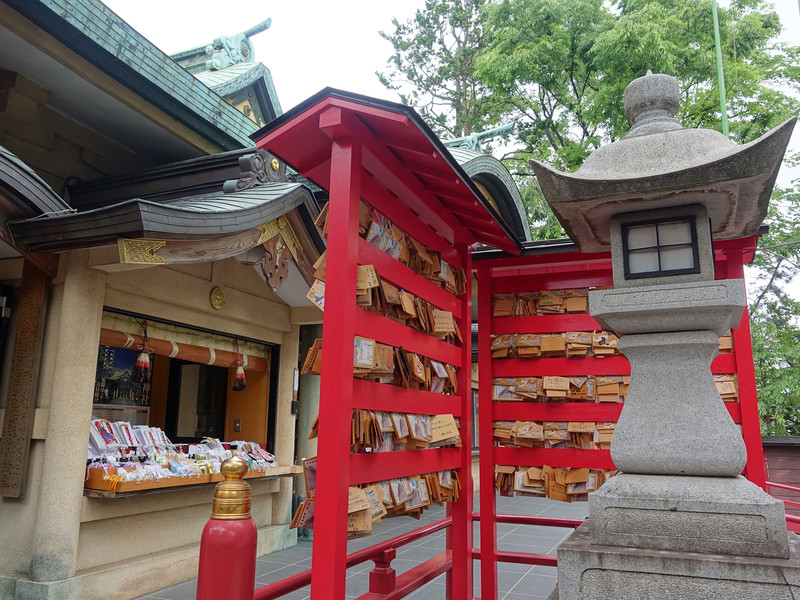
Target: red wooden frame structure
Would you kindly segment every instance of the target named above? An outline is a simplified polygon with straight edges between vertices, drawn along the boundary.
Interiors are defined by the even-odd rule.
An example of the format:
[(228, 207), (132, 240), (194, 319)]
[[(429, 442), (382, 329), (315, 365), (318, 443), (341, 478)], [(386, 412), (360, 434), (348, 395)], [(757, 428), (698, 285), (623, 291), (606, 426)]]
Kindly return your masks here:
[[(450, 598), (472, 599), (471, 371), (471, 293), (454, 296), (359, 237), (359, 203), (361, 199), (429, 249), (437, 252), (453, 267), (471, 274), (470, 249), (477, 241), (515, 253), (520, 251), (515, 237), (418, 115), (409, 107), (330, 89), (317, 94), (254, 135), (257, 145), (284, 160), (306, 178), (329, 191), (328, 242), (321, 385), (311, 597), (315, 600), (345, 598), (348, 486), (442, 470), (457, 469), (463, 493), (449, 508), (450, 525), (447, 552), (440, 563), (449, 565)], [(384, 410), (431, 414), (451, 414), (460, 419), (463, 447), (350, 455), (352, 409)], [(356, 334), (457, 366), (458, 395), (445, 395), (353, 379), (352, 348)], [(464, 344), (449, 344), (356, 306), (356, 273), (358, 265), (374, 265), (380, 276), (455, 316)], [(374, 591), (402, 597), (379, 583)]]
[[(492, 295), (498, 293), (611, 285), (611, 263), (609, 254), (583, 254), (567, 243), (537, 243), (519, 257), (479, 251), (473, 259), (470, 250), (476, 241), (516, 255), (520, 249), (513, 234), (419, 116), (408, 107), (327, 88), (255, 134), (258, 146), (286, 161), (302, 175), (329, 192), (328, 245), (319, 426), (315, 526), (311, 591), (313, 600), (345, 598), (346, 568), (356, 560), (375, 560), (367, 598), (401, 598), (430, 578), (448, 573), (448, 597), (457, 600), (473, 599), (472, 560), (480, 557), (482, 598), (497, 600), (497, 560), (552, 565), (554, 558), (497, 551), (497, 522), (544, 524), (574, 527), (577, 523), (496, 514), (494, 465), (538, 465), (613, 468), (609, 451), (495, 447), (492, 433), (494, 420), (577, 421), (616, 421), (621, 404), (493, 402), (491, 389), (493, 377), (556, 375), (625, 375), (631, 370), (625, 357), (553, 358), (492, 360), (490, 348), (491, 335), (506, 333), (540, 333), (595, 330), (600, 327), (588, 314), (493, 318)], [(448, 518), (435, 526), (448, 528), (446, 552), (397, 579), (391, 566), (395, 546), (368, 549), (363, 555), (347, 557), (348, 486), (457, 468), (463, 488), (459, 500), (449, 505)], [(478, 273), (478, 290), (481, 495), (479, 513), (473, 514), (471, 474), (471, 293), (454, 296), (359, 236), (359, 208), (361, 199), (455, 268)], [(382, 410), (430, 414), (451, 414), (460, 419), (463, 447), (351, 455), (351, 414), (353, 409)], [(453, 396), (354, 379), (351, 351), (357, 335), (454, 365), (458, 370), (458, 393)], [(373, 265), (381, 277), (453, 315), (464, 343), (453, 345), (356, 306), (356, 265)], [(712, 372), (738, 374), (740, 402), (727, 406), (735, 422), (740, 423), (749, 455), (745, 473), (756, 485), (765, 486), (748, 314), (744, 314), (739, 328), (733, 331), (734, 353), (719, 356), (712, 365)], [(717, 278), (743, 278), (743, 266), (752, 260), (757, 236), (715, 244)], [(305, 584), (308, 574), (258, 592), (257, 597), (268, 598)], [(473, 548), (472, 522), (480, 519), (480, 550)]]
[[(472, 257), (478, 280), (479, 405), (481, 590), (483, 600), (497, 600), (497, 560), (545, 564), (538, 555), (506, 557), (497, 547), (497, 523), (502, 521), (496, 514), (495, 465), (607, 468), (615, 468), (608, 450), (521, 448), (496, 447), (493, 438), (493, 422), (499, 420), (560, 421), (617, 421), (623, 405), (580, 402), (493, 402), (492, 383), (495, 377), (610, 375), (630, 375), (630, 365), (625, 357), (492, 359), (490, 347), (492, 335), (512, 333), (556, 333), (568, 331), (595, 331), (602, 328), (589, 314), (569, 314), (514, 317), (492, 317), (492, 295), (500, 293), (605, 286), (612, 285), (611, 257), (609, 253), (585, 254), (575, 251), (560, 251), (552, 244), (543, 244), (516, 257), (494, 257), (492, 252), (478, 253)], [(733, 330), (734, 353), (717, 356), (711, 367), (713, 373), (734, 373), (738, 376), (740, 402), (725, 404), (735, 422), (741, 424), (748, 457), (744, 473), (750, 480), (765, 489), (764, 463), (759, 422), (748, 313), (746, 309), (738, 329)], [(744, 278), (744, 265), (752, 261), (758, 235), (742, 239), (715, 243), (715, 265), (718, 279)]]

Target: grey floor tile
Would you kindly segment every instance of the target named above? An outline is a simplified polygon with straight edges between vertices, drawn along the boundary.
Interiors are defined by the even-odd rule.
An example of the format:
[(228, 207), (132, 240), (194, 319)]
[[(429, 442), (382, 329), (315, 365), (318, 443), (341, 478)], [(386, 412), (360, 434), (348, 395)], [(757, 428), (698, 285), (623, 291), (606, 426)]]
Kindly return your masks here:
[(291, 576), (296, 575), (308, 570), (308, 566), (288, 565), (284, 565), (280, 568), (260, 576), (257, 575), (256, 580), (255, 578), (256, 587), (260, 587)]
[[(500, 562), (498, 566), (498, 598), (512, 600), (546, 598), (555, 586), (557, 569), (553, 567), (536, 566)], [(498, 548), (507, 551), (538, 553), (554, 553), (556, 547), (571, 533), (571, 529), (552, 527), (537, 527), (502, 523), (497, 525)], [(308, 569), (311, 564), (312, 541), (300, 539), (296, 546), (261, 557), (256, 561), (257, 585), (262, 586)], [(587, 503), (566, 504), (539, 498), (509, 498), (497, 497), (497, 513), (583, 520), (586, 515)], [(404, 518), (389, 519), (376, 525), (370, 537), (351, 540), (348, 544), (348, 554), (363, 549), (445, 517), (445, 508), (436, 506), (429, 511), (419, 520)], [(446, 533), (442, 531), (398, 549), (393, 565), (398, 575), (443, 552), (446, 546)], [(347, 600), (355, 599), (368, 589), (368, 574), (375, 564), (370, 560), (348, 569)], [(196, 581), (192, 580), (141, 597), (137, 600), (195, 600)], [(445, 577), (441, 576), (406, 597), (416, 600), (445, 600)], [(307, 587), (284, 597), (284, 600), (307, 600), (310, 591)], [(473, 571), (475, 595), (480, 593), (480, 562), (475, 560)], [(473, 528), (473, 545), (480, 548), (480, 528), (477, 520)], [(473, 510), (479, 511), (479, 505), (476, 494)]]
[(529, 596), (546, 598), (553, 590), (557, 583), (557, 578), (542, 574), (530, 573), (523, 576), (508, 592), (515, 594), (524, 594)]
[(150, 594), (150, 598), (156, 598), (160, 600), (195, 600), (196, 596), (196, 579), (195, 579), (172, 586)]

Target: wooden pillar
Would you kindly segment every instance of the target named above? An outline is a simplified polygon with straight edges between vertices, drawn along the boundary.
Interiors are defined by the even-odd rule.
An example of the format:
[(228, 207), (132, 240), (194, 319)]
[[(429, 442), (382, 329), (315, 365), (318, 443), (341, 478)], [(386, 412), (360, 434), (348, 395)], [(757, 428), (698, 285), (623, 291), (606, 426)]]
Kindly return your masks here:
[[(747, 461), (745, 469), (747, 479), (767, 491), (764, 469), (764, 460), (753, 358), (749, 311), (745, 308), (739, 326), (732, 331), (740, 400), (742, 433), (747, 451)], [(727, 267), (727, 277), (731, 279), (744, 279), (744, 261), (741, 249), (732, 249), (725, 252)]]
[(19, 498), (24, 495), (28, 471), (28, 461), (33, 430), (42, 336), (48, 289), (50, 280), (47, 274), (38, 268), (29, 260), (24, 260), (22, 281), (16, 319), (16, 327), (5, 412), (0, 440), (0, 492), (2, 496)]
[[(316, 497), (314, 543), (312, 558), (314, 566), (311, 583), (311, 599), (316, 600), (345, 598), (348, 490), (350, 478), (350, 433), (353, 398), (353, 344), (355, 332), (355, 302), (359, 206), (361, 191), (361, 146), (350, 137), (334, 137), (331, 150), (327, 272), (325, 295), (327, 305), (341, 309), (324, 312), (324, 328), (321, 378)], [(334, 130), (340, 123), (340, 111), (332, 109), (320, 116), (320, 128)]]
[(45, 350), (53, 353), (52, 391), (50, 399), (43, 399), (43, 404), (49, 405), (49, 414), (29, 576), (32, 581), (56, 581), (68, 578), (74, 574), (76, 565), (89, 423), (92, 412), (92, 400), (105, 287), (105, 274), (88, 268), (88, 252), (79, 251), (62, 258), (63, 292), (59, 311), (57, 330), (52, 337), (54, 347)]
[(485, 600), (497, 600), (498, 596), (496, 501), (494, 470), (495, 465), (493, 429), (493, 410), (492, 387), (493, 378), (491, 353), (492, 311), (492, 270), (481, 266), (477, 269), (478, 287), (478, 318), (479, 402), (479, 438), (480, 486), (479, 507), (481, 518), (480, 523), (481, 571), (481, 597)]
[(472, 457), (471, 449), (472, 439), (472, 375), (471, 371), (472, 357), (471, 331), (472, 273), (470, 254), (466, 246), (462, 245), (458, 247), (460, 255), (464, 257), (463, 267), (467, 277), (466, 291), (461, 301), (462, 317), (459, 325), (463, 343), (461, 349), (461, 367), (458, 371), (458, 387), (461, 403), (460, 435), (464, 449), (460, 454), (460, 481), (462, 488), (457, 501), (449, 504), (448, 508), (453, 520), (450, 530), (450, 545), (448, 549), (452, 551), (452, 565), (450, 586), (451, 598), (473, 598), (473, 562), (472, 558), (473, 538), (473, 524), (472, 520), (473, 506)]

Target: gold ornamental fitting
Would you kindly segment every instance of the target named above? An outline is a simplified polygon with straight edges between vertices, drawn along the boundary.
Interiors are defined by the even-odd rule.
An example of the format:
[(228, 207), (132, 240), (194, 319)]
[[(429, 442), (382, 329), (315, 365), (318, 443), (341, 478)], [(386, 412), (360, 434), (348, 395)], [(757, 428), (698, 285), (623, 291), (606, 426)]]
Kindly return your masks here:
[(251, 518), (251, 492), (250, 485), (242, 480), (249, 470), (247, 462), (238, 457), (233, 457), (222, 462), (220, 470), (226, 479), (216, 485), (212, 508), (211, 519), (224, 520), (242, 520)]

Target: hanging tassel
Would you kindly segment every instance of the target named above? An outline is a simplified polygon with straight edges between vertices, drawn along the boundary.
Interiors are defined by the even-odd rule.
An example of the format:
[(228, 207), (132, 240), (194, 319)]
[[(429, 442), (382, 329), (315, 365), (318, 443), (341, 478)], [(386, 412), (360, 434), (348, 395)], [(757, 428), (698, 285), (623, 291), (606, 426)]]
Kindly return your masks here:
[(143, 384), (149, 384), (151, 377), (150, 360), (148, 351), (144, 350), (139, 354), (134, 367), (130, 376), (131, 381)]
[(237, 366), (234, 383), (232, 389), (234, 391), (241, 391), (246, 389), (246, 385), (245, 372), (243, 366), (243, 362), (239, 353), (238, 340), (236, 340), (237, 361), (236, 362)]
[(143, 344), (136, 347), (141, 350), (130, 376), (131, 381), (145, 385), (150, 383), (151, 379), (151, 367), (150, 362), (147, 332), (147, 322), (144, 320), (143, 329)]
[(246, 382), (244, 369), (242, 365), (238, 365), (236, 371), (234, 383), (232, 387), (233, 391), (243, 391), (246, 387)]

